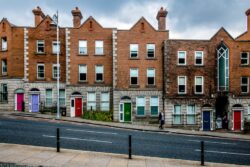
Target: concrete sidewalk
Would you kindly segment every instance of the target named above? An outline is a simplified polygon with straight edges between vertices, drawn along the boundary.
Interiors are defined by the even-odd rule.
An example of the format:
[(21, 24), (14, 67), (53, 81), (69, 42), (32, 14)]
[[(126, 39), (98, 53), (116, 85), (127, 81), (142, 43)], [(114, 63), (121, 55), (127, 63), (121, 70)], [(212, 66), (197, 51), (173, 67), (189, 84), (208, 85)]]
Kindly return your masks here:
[[(78, 123), (83, 123), (96, 125), (112, 127), (119, 128), (135, 130), (148, 131), (156, 132), (171, 133), (189, 135), (195, 135), (213, 137), (228, 138), (233, 139), (250, 140), (250, 134), (246, 134), (230, 132), (230, 131), (226, 132), (206, 131), (201, 131), (189, 130), (170, 128), (164, 128), (164, 130), (160, 130), (157, 125), (142, 125), (126, 123), (108, 122), (96, 121), (83, 119), (81, 118), (61, 117), (60, 120), (63, 121)], [(49, 120), (53, 119), (57, 119), (55, 115), (49, 115), (37, 113), (19, 112), (0, 112), (0, 115), (5, 116), (13, 116), (31, 118), (49, 119)]]
[[(139, 156), (133, 156), (133, 160), (129, 160), (127, 155), (106, 153), (93, 152), (85, 151), (81, 151), (65, 149), (61, 149), (61, 153), (57, 153), (55, 148), (42, 147), (22, 145), (10, 144), (0, 143), (0, 167), (2, 163), (13, 163), (17, 165), (40, 166), (50, 166), (79, 167), (139, 167), (187, 167), (200, 166), (200, 162), (196, 161), (183, 160), (162, 158), (149, 157)], [(218, 167), (237, 167), (241, 165), (232, 165), (215, 163), (211, 163), (205, 162), (205, 166)]]

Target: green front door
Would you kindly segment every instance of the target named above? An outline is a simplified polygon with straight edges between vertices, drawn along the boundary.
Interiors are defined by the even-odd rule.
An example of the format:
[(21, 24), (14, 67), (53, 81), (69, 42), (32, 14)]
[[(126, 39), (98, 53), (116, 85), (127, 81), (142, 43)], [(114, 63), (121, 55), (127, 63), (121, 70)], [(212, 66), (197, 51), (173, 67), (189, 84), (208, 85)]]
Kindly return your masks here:
[(124, 103), (124, 121), (127, 122), (131, 122), (131, 103)]

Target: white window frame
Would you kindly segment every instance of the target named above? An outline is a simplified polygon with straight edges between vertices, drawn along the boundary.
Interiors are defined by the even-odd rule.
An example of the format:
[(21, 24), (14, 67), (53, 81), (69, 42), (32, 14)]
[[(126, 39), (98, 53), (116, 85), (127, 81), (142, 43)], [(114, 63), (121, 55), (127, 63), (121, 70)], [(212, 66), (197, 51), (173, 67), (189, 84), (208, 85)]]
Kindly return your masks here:
[[(1, 60), (2, 68), (2, 75), (7, 75), (8, 70), (7, 65), (7, 59), (3, 59)], [(4, 67), (5, 67), (5, 68), (4, 69)]]
[(52, 54), (57, 54), (57, 50), (58, 49), (54, 50), (54, 45), (55, 43), (58, 48), (59, 53), (60, 55), (61, 50), (60, 46), (61, 48), (61, 44), (59, 40), (58, 42), (59, 46), (57, 46), (57, 41), (52, 41)]
[[(79, 40), (78, 43), (78, 49), (79, 47), (78, 51), (79, 55), (84, 55), (88, 54), (88, 44), (87, 40)], [(85, 53), (81, 53), (81, 49), (79, 48), (85, 48), (83, 49), (87, 52)], [(86, 46), (80, 46), (80, 43), (84, 43), (82, 44)]]
[[(195, 94), (203, 94), (204, 92), (204, 77), (202, 76), (195, 76)], [(201, 84), (202, 88), (202, 92), (197, 92), (196, 87), (196, 86), (200, 86), (198, 85), (197, 84), (197, 78), (201, 78), (202, 80), (202, 86)]]
[[(38, 53), (45, 53), (45, 45), (45, 41), (43, 40), (37, 40), (36, 42), (37, 46), (36, 44), (37, 52)], [(43, 44), (43, 49), (44, 51), (42, 52), (39, 51), (38, 46), (39, 44)]]
[[(96, 92), (87, 92), (87, 110), (90, 111), (91, 110), (91, 106), (89, 106), (89, 103), (94, 103), (95, 105), (95, 106), (92, 106), (92, 111), (96, 111), (96, 97)], [(89, 101), (89, 94), (94, 94), (95, 96), (95, 101)]]
[[(157, 96), (150, 96), (150, 114), (152, 116), (158, 116), (159, 112), (159, 97)], [(157, 98), (158, 102), (157, 104), (158, 110), (156, 115), (152, 115), (151, 107), (155, 107), (155, 105), (152, 105), (152, 101), (151, 100), (153, 98)]]
[[(87, 80), (87, 73), (88, 69), (87, 71), (87, 65), (81, 64), (79, 65), (78, 66), (78, 81), (82, 82), (86, 82)], [(80, 67), (85, 67), (86, 69), (86, 80), (81, 80), (80, 77), (80, 73), (81, 75), (80, 71)], [(84, 73), (83, 72), (83, 74), (84, 74)]]
[[(38, 65), (37, 63), (37, 79), (45, 79), (45, 64), (43, 64), (39, 63)], [(44, 77), (42, 78), (43, 77), (39, 77), (39, 71), (38, 70), (39, 66), (43, 66), (44, 71), (43, 69), (43, 71)]]
[[(96, 40), (95, 43), (95, 55), (104, 55), (104, 41), (102, 40)], [(99, 52), (98, 48), (102, 48), (102, 52), (98, 53)], [(98, 46), (97, 47), (98, 43), (101, 43), (102, 45), (102, 47)]]
[[(178, 51), (177, 59), (177, 63), (179, 66), (183, 66), (187, 65), (187, 52), (185, 51)], [(180, 56), (179, 58), (180, 53), (184, 53), (184, 57), (185, 63), (184, 64), (180, 64), (179, 61)]]
[[(55, 75), (55, 71), (54, 67), (56, 67), (57, 71), (56, 69), (57, 72), (58, 77), (59, 75), (59, 80), (61, 75), (60, 74), (60, 64), (58, 65), (59, 67), (57, 67), (57, 64), (53, 64), (52, 67), (52, 77), (53, 79), (57, 79), (57, 77)], [(58, 72), (59, 72), (59, 73), (58, 74)]]
[[(187, 79), (186, 78), (188, 77), (184, 76), (178, 76), (177, 81), (178, 79), (178, 86), (177, 84), (178, 88), (177, 86), (178, 94), (186, 94), (187, 92)], [(185, 92), (179, 92), (179, 84), (180, 78), (184, 78), (185, 80)]]
[[(173, 121), (173, 125), (181, 125), (182, 123), (182, 106), (179, 104), (177, 104), (173, 106), (173, 119), (172, 117)], [(180, 113), (178, 114), (176, 114), (175, 110), (175, 106), (180, 106)], [(175, 118), (174, 120), (175, 116), (180, 116), (180, 122), (175, 122)]]
[[(102, 65), (95, 65), (95, 81), (98, 82), (103, 82), (104, 80), (104, 66)], [(102, 74), (102, 80), (97, 80), (97, 74)], [(97, 67), (101, 67), (102, 69), (102, 73), (97, 73)]]
[[(108, 92), (101, 92), (101, 93), (100, 97), (101, 95), (100, 99), (101, 102), (100, 107), (101, 112), (102, 111), (109, 111), (110, 109), (110, 93)], [(104, 103), (108, 103), (108, 109), (106, 110), (103, 108), (102, 104), (106, 104)], [(108, 94), (108, 100), (103, 100), (103, 94)]]
[[(62, 106), (66, 106), (66, 90), (65, 89), (59, 89), (59, 105)], [(60, 95), (60, 92), (63, 90), (64, 90), (64, 96), (63, 99)], [(60, 104), (60, 100), (61, 100), (64, 99), (64, 104)]]
[[(186, 120), (188, 125), (195, 125), (196, 123), (196, 108), (195, 104), (191, 104), (187, 105), (186, 111), (187, 115), (186, 119), (187, 118), (187, 120)], [(194, 118), (194, 123), (190, 123), (188, 120), (188, 116), (193, 116)], [(195, 107), (194, 108), (194, 114), (190, 114), (189, 111), (189, 106)]]
[[(203, 66), (204, 64), (204, 52), (202, 51), (195, 51), (195, 62), (194, 62), (196, 66)], [(198, 58), (198, 53), (201, 53), (201, 61), (202, 63), (201, 64), (197, 64), (196, 62), (197, 56)]]
[[(136, 116), (141, 117), (145, 116), (146, 108), (146, 100), (145, 96), (140, 96), (136, 97)], [(138, 115), (138, 107), (144, 107), (144, 111), (143, 115)], [(139, 98), (143, 98), (144, 100), (144, 106), (139, 106), (138, 104), (138, 100)]]
[[(155, 68), (147, 68), (147, 85), (155, 85), (155, 81), (156, 83), (155, 78)], [(148, 78), (152, 76), (150, 76), (148, 75), (148, 71), (150, 70), (154, 71), (154, 77), (153, 75), (154, 81), (154, 83), (153, 84), (149, 84), (148, 82)]]
[[(156, 44), (151, 43), (147, 44), (146, 48), (147, 46), (146, 50), (147, 48), (147, 58), (155, 58), (155, 45)], [(149, 47), (152, 46), (153, 46), (153, 57), (148, 57)]]
[[(139, 85), (139, 69), (137, 68), (130, 68), (130, 85)], [(131, 78), (132, 78), (131, 73), (132, 70), (137, 70), (137, 77), (136, 75), (137, 79), (137, 84), (132, 84), (131, 81), (132, 81)]]
[[(8, 47), (7, 40), (7, 37), (6, 37), (2, 37), (1, 40), (1, 44), (2, 46), (1, 47), (2, 51), (7, 51)], [(6, 40), (5, 42), (4, 38), (6, 39)]]
[[(241, 52), (240, 55), (240, 60), (245, 59), (247, 59), (247, 63), (245, 64), (239, 63), (242, 65), (249, 65), (249, 52)], [(242, 58), (242, 54), (245, 53), (247, 53), (247, 58)]]
[[(244, 94), (249, 93), (249, 77), (241, 77), (241, 85), (239, 86), (243, 87), (241, 86), (247, 86), (247, 92), (242, 92), (242, 89), (241, 89), (241, 93)], [(247, 78), (247, 83), (246, 84), (242, 84), (242, 78)]]
[[(130, 58), (134, 59), (132, 58), (138, 58), (139, 56), (139, 44), (133, 43), (135, 44), (130, 44)], [(131, 57), (132, 53), (132, 50), (133, 46), (136, 46), (137, 50), (136, 49), (137, 56), (135, 57)]]
[[(49, 88), (45, 90), (45, 106), (48, 107), (52, 107), (53, 105), (53, 89), (51, 88)], [(51, 97), (48, 98), (47, 95), (47, 91), (50, 90), (51, 92)], [(46, 104), (49, 102), (47, 102), (48, 100), (46, 99), (51, 99), (51, 104), (50, 105)]]

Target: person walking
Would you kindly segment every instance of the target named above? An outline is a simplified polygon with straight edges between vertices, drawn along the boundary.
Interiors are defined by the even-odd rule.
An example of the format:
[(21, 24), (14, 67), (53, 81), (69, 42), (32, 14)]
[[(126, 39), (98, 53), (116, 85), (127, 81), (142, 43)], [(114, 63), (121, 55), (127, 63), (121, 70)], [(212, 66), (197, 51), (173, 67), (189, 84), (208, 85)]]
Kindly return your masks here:
[(165, 115), (162, 110), (159, 114), (159, 118), (158, 119), (160, 123), (159, 128), (162, 129), (163, 129), (163, 125), (165, 124)]

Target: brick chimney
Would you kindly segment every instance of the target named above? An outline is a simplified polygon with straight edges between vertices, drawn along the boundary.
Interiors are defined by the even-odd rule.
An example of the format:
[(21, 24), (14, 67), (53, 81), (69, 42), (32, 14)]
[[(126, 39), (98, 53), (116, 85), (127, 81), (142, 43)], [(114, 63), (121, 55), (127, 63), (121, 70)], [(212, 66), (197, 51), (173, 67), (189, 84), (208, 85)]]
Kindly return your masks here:
[(248, 9), (245, 13), (247, 17), (247, 31), (250, 32), (250, 9)]
[(80, 26), (81, 24), (82, 14), (78, 7), (77, 7), (71, 11), (73, 18), (73, 27), (76, 28)]
[(33, 9), (32, 11), (35, 17), (34, 16), (35, 21), (34, 19), (35, 23), (35, 26), (37, 26), (42, 20), (45, 16), (40, 7), (38, 5), (37, 8)]
[(158, 30), (166, 30), (166, 17), (168, 12), (167, 12), (165, 8), (164, 10), (162, 6), (161, 8), (158, 12), (156, 18), (158, 21)]

